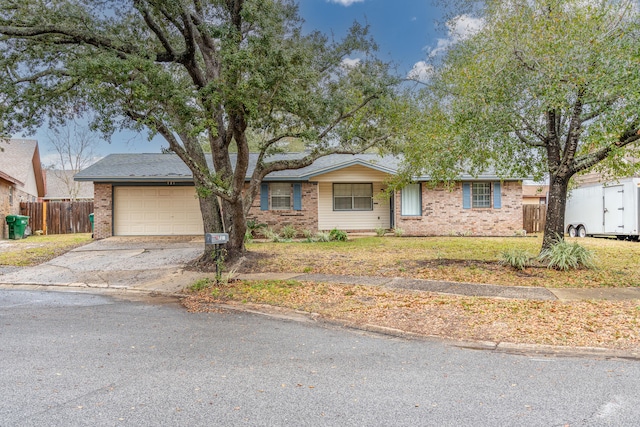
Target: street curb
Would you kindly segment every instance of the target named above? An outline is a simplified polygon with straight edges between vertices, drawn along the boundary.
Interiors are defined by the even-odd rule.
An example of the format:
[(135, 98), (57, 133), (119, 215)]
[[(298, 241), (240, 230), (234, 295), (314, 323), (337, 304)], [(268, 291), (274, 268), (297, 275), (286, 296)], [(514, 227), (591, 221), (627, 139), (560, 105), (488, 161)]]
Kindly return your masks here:
[(159, 296), (175, 298), (184, 298), (185, 294), (181, 293), (160, 291), (156, 290), (134, 288), (98, 286), (94, 287), (83, 285), (74, 286), (59, 284), (30, 284), (26, 283), (16, 284), (8, 284), (4, 283), (0, 285), (0, 289), (11, 290), (31, 290), (51, 292), (67, 292), (86, 293), (116, 295), (125, 295), (129, 294), (136, 295), (140, 295)]
[[(569, 347), (538, 344), (504, 342), (460, 340), (434, 335), (424, 335), (404, 330), (371, 324), (362, 325), (337, 319), (323, 318), (319, 313), (312, 313), (267, 305), (251, 304), (244, 306), (210, 303), (209, 306), (227, 310), (259, 315), (282, 320), (295, 321), (305, 323), (315, 323), (331, 325), (366, 332), (405, 339), (439, 341), (447, 345), (463, 349), (487, 351), (491, 352), (527, 356), (558, 357), (585, 357), (603, 359), (620, 359), (636, 361), (640, 361), (640, 349), (633, 351), (627, 351), (595, 347)], [(188, 296), (182, 294), (182, 298)]]
[[(640, 349), (627, 351), (595, 347), (568, 347), (537, 344), (484, 341), (459, 340), (435, 335), (424, 335), (400, 329), (371, 324), (358, 324), (337, 319), (324, 318), (320, 314), (261, 304), (248, 304), (244, 306), (226, 304), (210, 303), (209, 306), (225, 310), (264, 316), (280, 320), (331, 325), (366, 332), (406, 339), (439, 341), (447, 345), (463, 349), (488, 351), (492, 352), (528, 356), (559, 357), (586, 357), (602, 359), (620, 359), (636, 361), (640, 361)], [(139, 295), (160, 296), (181, 299), (188, 297), (185, 293), (167, 292), (145, 289), (134, 288), (74, 286), (55, 284), (0, 284), (0, 289), (15, 289), (62, 292), (94, 293), (115, 296)]]

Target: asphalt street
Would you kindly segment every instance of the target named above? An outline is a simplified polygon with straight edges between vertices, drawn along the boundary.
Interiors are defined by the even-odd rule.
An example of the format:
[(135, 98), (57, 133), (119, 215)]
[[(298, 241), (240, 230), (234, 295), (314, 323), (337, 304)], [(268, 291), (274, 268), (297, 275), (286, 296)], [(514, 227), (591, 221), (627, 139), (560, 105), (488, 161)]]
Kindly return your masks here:
[(192, 314), (165, 298), (157, 301), (130, 301), (104, 296), (78, 293), (0, 290), (0, 426), (237, 426), (472, 426), (635, 426), (640, 424), (640, 363), (626, 360), (598, 360), (593, 358), (524, 356), (465, 349), (437, 340), (408, 340), (313, 323), (276, 319), (260, 315), (234, 312)]

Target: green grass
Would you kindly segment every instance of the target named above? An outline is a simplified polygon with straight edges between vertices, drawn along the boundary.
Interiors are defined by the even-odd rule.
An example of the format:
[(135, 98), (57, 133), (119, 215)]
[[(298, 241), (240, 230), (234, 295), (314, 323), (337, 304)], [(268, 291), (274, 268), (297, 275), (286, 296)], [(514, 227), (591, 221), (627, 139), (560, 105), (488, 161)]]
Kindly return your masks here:
[(25, 239), (15, 240), (10, 240), (10, 250), (0, 252), (0, 265), (13, 266), (30, 266), (39, 264), (45, 262), (73, 249), (89, 243), (93, 241), (89, 233), (80, 233), (78, 234), (71, 234), (32, 236)]
[(496, 238), (492, 237), (394, 237), (388, 236), (383, 239), (375, 237), (352, 238), (346, 242), (319, 242), (314, 244), (282, 243), (276, 245), (269, 243), (255, 243), (247, 245), (249, 251), (259, 252), (265, 255), (251, 271), (317, 273), (401, 277), (510, 285), (554, 287), (640, 287), (640, 243), (595, 238), (567, 239), (570, 243), (576, 242), (593, 253), (595, 261), (594, 268), (564, 271), (553, 270), (538, 262), (520, 271), (499, 263), (502, 253), (525, 252), (535, 256), (541, 251), (542, 235), (537, 236)]

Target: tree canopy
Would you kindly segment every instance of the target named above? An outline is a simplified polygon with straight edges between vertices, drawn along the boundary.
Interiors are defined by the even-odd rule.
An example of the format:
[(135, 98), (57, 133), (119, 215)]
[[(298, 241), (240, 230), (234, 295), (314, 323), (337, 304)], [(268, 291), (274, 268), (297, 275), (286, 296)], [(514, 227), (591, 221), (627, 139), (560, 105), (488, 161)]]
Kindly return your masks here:
[(402, 148), (407, 161), (407, 176), (419, 170), (441, 179), (451, 179), (464, 168), (475, 173), (492, 167), (500, 176), (549, 178), (550, 192), (543, 248), (564, 234), (564, 213), (568, 181), (575, 175), (595, 167), (613, 176), (629, 175), (637, 171), (638, 147), (634, 143), (640, 139), (640, 37), (637, 3), (625, 0), (489, 0), (476, 5), (475, 12), (482, 20), (482, 27), (451, 46), (442, 58), (436, 58), (433, 73), (412, 108), (419, 112)]
[[(396, 82), (387, 65), (376, 58), (376, 46), (365, 27), (356, 23), (341, 41), (316, 32), (304, 34), (295, 2), (288, 0), (38, 0), (28, 1), (4, 0), (0, 7), (0, 133), (7, 135), (37, 127), (46, 119), (55, 125), (88, 112), (95, 112), (93, 125), (108, 135), (120, 128), (147, 129), (164, 137), (170, 148), (190, 167), (199, 193), (206, 232), (229, 231), (229, 249), (233, 258), (242, 252), (246, 215), (264, 177), (272, 171), (305, 167), (319, 157), (333, 153), (355, 153), (383, 143), (390, 137), (385, 106)], [(278, 142), (291, 137), (301, 141), (308, 155), (296, 161), (270, 161), (268, 155), (278, 150)], [(252, 137), (258, 135), (259, 160), (245, 192), (249, 147), (247, 133), (250, 129)], [(209, 168), (201, 144), (204, 138), (212, 155), (214, 169)], [(238, 156), (229, 156), (230, 147)]]

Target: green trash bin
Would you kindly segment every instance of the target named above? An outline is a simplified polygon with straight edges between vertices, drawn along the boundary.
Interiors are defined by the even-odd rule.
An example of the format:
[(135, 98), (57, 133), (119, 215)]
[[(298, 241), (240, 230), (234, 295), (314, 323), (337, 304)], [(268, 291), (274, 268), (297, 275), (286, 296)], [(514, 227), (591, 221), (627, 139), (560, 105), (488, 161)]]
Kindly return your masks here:
[(9, 230), (9, 239), (17, 240), (22, 239), (25, 235), (25, 231), (28, 224), (29, 216), (15, 215), (7, 215), (6, 218), (6, 222), (8, 226)]
[(92, 214), (89, 214), (89, 219), (91, 226), (91, 230), (92, 236), (93, 238), (94, 228), (94, 213), (90, 213)]

